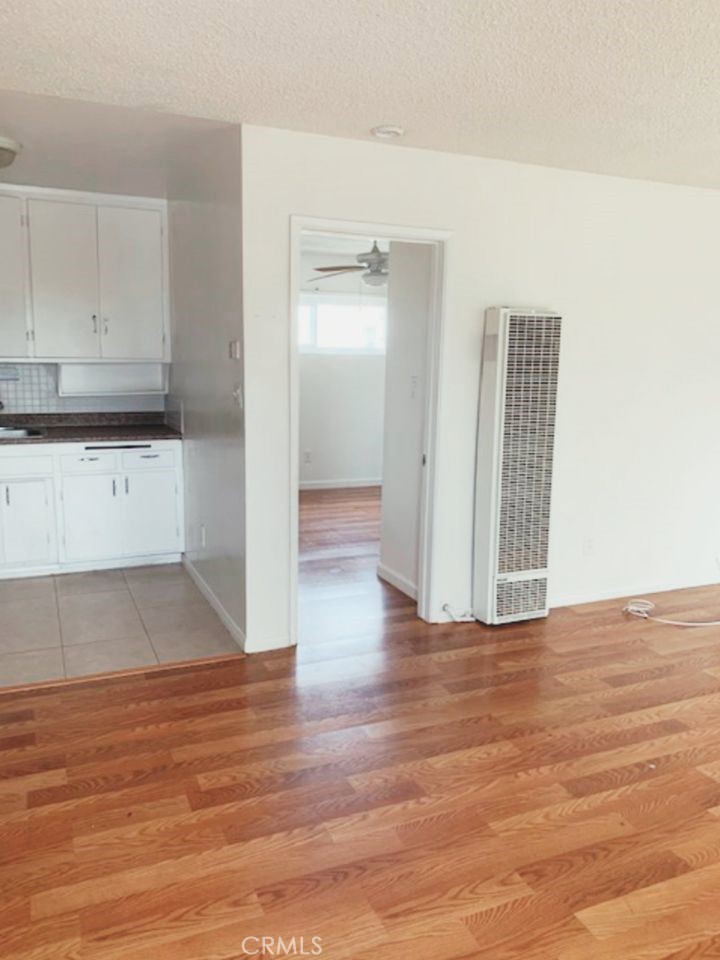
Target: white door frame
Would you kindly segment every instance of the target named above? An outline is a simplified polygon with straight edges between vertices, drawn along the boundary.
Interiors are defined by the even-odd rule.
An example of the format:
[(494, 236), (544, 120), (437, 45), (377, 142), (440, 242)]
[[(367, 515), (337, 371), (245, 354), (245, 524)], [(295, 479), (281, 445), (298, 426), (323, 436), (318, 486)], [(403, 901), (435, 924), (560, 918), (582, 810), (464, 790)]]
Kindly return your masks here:
[(436, 442), (440, 389), (442, 347), (445, 325), (445, 278), (446, 244), (452, 234), (448, 231), (374, 223), (319, 218), (293, 215), (290, 219), (290, 304), (289, 370), (290, 500), (289, 511), (290, 523), (289, 620), (291, 646), (298, 643), (299, 516), (299, 372), (298, 311), (300, 288), (300, 259), (301, 237), (304, 232), (368, 237), (377, 236), (394, 241), (429, 243), (434, 247), (433, 270), (433, 309), (427, 333), (427, 387), (425, 397), (424, 445), (426, 464), (422, 472), (419, 526), (418, 589), (417, 604), (419, 618), (430, 620), (430, 601), (434, 574), (432, 545), (434, 506), (436, 491)]

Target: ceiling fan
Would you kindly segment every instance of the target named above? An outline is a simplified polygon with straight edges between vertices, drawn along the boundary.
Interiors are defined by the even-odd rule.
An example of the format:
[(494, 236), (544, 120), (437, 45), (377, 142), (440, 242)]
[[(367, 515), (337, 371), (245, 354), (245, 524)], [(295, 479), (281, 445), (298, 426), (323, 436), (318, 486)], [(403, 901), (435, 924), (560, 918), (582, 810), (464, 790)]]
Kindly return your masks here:
[(352, 264), (336, 266), (315, 267), (315, 270), (323, 275), (319, 277), (311, 278), (312, 282), (346, 274), (362, 271), (361, 280), (371, 286), (384, 286), (387, 282), (388, 272), (389, 253), (380, 250), (375, 240), (371, 250), (366, 253), (362, 253), (356, 256), (357, 265)]

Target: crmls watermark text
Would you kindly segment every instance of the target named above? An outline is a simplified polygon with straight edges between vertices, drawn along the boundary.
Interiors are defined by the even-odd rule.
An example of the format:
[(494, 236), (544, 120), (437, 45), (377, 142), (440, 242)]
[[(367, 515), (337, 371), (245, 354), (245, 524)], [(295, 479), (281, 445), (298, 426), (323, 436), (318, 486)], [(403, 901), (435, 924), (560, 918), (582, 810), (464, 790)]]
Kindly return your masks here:
[(321, 937), (315, 936), (309, 939), (302, 937), (294, 937), (288, 938), (268, 936), (248, 936), (243, 939), (241, 946), (243, 953), (248, 956), (269, 957), (299, 957), (320, 956), (323, 951)]

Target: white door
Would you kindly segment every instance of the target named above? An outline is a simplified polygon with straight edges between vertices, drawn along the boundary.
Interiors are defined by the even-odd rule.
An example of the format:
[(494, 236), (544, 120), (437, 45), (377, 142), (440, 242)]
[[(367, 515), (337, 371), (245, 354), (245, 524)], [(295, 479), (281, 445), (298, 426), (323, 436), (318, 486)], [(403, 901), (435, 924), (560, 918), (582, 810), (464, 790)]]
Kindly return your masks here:
[(15, 197), (0, 196), (0, 357), (22, 357), (28, 354), (28, 348), (26, 320), (26, 259), (27, 255), (24, 229), (22, 223), (23, 201)]
[(3, 530), (4, 552), (3, 562), (9, 566), (31, 565), (37, 566), (55, 562), (57, 558), (54, 530), (54, 513), (52, 497), (52, 481), (41, 479), (8, 481), (0, 484), (0, 524)]
[(180, 535), (177, 482), (175, 471), (144, 471), (126, 475), (123, 481), (124, 493), (125, 532), (124, 551), (126, 556), (137, 556), (178, 552), (180, 547)]
[(98, 228), (102, 337), (102, 356), (108, 358), (162, 360), (164, 349), (162, 222), (160, 211), (112, 207), (98, 207)]
[(434, 247), (429, 244), (392, 242), (390, 246), (388, 295), (383, 470), (381, 510), (381, 541), (379, 574), (411, 597), (417, 597), (419, 568), (419, 546), (427, 388), (427, 350), (434, 278)]
[(95, 205), (39, 200), (30, 200), (28, 204), (30, 243), (32, 296), (35, 338), (35, 356), (42, 357), (94, 358), (99, 357), (99, 304), (97, 242), (97, 215)]
[(81, 475), (64, 477), (62, 483), (64, 558), (67, 562), (77, 562), (117, 558), (123, 555), (123, 542), (122, 477), (101, 474), (87, 476)]

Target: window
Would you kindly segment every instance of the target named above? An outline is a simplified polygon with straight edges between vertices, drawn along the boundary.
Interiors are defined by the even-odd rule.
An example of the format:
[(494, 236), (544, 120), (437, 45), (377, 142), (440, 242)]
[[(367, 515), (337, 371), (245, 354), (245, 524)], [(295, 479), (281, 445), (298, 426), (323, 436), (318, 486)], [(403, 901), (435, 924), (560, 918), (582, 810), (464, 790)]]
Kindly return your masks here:
[(384, 300), (358, 300), (352, 297), (343, 297), (337, 294), (327, 295), (303, 295), (299, 307), (299, 345), (302, 352), (356, 353), (384, 353), (386, 344), (386, 306)]

